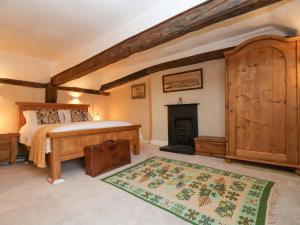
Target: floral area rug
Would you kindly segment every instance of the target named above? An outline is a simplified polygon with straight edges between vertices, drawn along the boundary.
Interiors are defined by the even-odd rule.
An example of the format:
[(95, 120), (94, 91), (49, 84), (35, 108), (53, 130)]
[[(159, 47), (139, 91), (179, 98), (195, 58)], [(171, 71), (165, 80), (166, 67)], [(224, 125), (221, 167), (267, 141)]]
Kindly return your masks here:
[(143, 200), (167, 211), (192, 224), (211, 225), (264, 225), (266, 220), (267, 203), (272, 187), (274, 183), (269, 181), (255, 178), (204, 166), (160, 157), (154, 157), (101, 180), (105, 182), (121, 189)]

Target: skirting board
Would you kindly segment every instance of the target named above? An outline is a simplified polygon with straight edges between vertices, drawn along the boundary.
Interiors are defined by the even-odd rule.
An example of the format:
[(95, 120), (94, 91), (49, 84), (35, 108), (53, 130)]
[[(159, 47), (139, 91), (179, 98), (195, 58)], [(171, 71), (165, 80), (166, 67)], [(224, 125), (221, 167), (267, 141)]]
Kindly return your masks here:
[(162, 140), (151, 140), (151, 144), (153, 145), (160, 146), (164, 146), (168, 145), (168, 141)]

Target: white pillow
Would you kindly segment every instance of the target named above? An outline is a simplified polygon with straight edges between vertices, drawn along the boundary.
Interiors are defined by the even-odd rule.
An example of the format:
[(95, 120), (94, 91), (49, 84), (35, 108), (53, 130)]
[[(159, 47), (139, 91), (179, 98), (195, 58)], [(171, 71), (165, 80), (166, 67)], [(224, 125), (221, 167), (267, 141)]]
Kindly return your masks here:
[(90, 121), (94, 121), (92, 116), (91, 113), (88, 113), (88, 120)]
[(71, 123), (72, 122), (71, 115), (71, 110), (62, 110), (64, 114), (64, 122), (67, 123)]
[(65, 117), (64, 110), (58, 110), (58, 112), (60, 123), (65, 123)]
[(37, 116), (36, 115), (36, 111), (23, 111), (23, 115), (24, 115), (26, 121), (26, 125), (31, 126), (37, 126), (38, 124)]

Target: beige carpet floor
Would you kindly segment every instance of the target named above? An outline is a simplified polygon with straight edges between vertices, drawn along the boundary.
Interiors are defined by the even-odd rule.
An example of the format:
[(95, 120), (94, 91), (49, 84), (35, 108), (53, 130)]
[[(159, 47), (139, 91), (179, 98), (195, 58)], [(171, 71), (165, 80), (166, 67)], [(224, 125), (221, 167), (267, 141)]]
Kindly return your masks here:
[[(51, 225), (55, 224), (60, 225), (83, 225), (87, 224), (112, 225), (124, 224), (135, 225), (171, 225), (189, 224), (169, 213), (139, 199), (127, 193), (100, 181), (99, 179), (114, 173), (129, 166), (127, 166), (114, 170), (96, 178), (92, 178), (85, 175), (83, 164), (78, 160), (73, 160), (68, 162), (63, 163), (63, 175), (65, 182), (58, 185), (50, 185), (46, 180), (49, 169), (38, 169), (30, 164), (20, 163), (14, 166), (4, 164), (0, 164), (0, 225)], [(237, 162), (230, 164), (225, 163), (223, 159), (201, 156), (192, 156), (162, 152), (158, 151), (157, 147), (144, 145), (142, 149), (142, 154), (138, 156), (132, 156), (133, 164), (146, 159), (155, 155), (196, 163), (256, 177), (275, 181), (277, 185), (278, 196), (277, 203), (273, 211), (273, 218), (277, 225), (300, 225), (300, 177), (295, 175), (293, 172), (281, 169), (253, 164)]]

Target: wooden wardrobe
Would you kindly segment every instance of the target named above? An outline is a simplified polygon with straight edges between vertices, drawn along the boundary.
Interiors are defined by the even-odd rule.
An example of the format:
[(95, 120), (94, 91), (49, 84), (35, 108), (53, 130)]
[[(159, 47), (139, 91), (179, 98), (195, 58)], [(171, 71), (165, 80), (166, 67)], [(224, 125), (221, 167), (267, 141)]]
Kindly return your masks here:
[(286, 38), (275, 36), (260, 36), (247, 41), (234, 49), (225, 53), (226, 63), (226, 139), (227, 143), (226, 150), (226, 157), (228, 160), (235, 159), (266, 163), (280, 165), (294, 168), (296, 173), (300, 174), (300, 142), (299, 133), (300, 115), (299, 111), (300, 99), (300, 38)]

